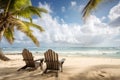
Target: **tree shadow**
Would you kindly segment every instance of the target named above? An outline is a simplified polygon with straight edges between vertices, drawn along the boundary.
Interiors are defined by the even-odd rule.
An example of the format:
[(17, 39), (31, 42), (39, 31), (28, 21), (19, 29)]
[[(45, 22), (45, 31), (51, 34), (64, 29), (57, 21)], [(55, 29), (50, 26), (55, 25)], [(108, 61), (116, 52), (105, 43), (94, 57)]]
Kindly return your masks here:
[(55, 72), (49, 72), (46, 74), (41, 74), (44, 72), (39, 69), (33, 71), (29, 70), (25, 70), (17, 71), (18, 69), (18, 67), (6, 68), (7, 67), (3, 68), (0, 68), (0, 80), (58, 80), (59, 77), (57, 78), (56, 79)]
[(42, 70), (27, 71), (29, 70), (25, 71), (27, 70), (17, 71), (18, 68), (14, 67), (15, 68), (0, 68), (0, 80), (35, 80), (33, 79), (37, 80), (35, 79), (42, 80), (44, 79), (40, 79), (41, 73), (40, 75), (41, 71)]
[(120, 80), (120, 65), (95, 65), (97, 66), (93, 66), (86, 70), (82, 72), (77, 74), (77, 75), (70, 77), (69, 80)]
[(71, 77), (71, 72), (68, 72), (72, 69), (73, 70), (74, 68), (65, 67), (64, 70), (64, 72), (60, 73), (62, 72), (59, 72), (59, 76), (57, 79), (54, 72), (49, 72), (46, 74), (41, 75), (43, 71), (42, 71), (38, 68), (37, 70), (31, 71), (26, 70), (18, 71), (17, 72), (18, 68), (19, 67), (13, 67), (9, 68), (5, 67), (6, 68), (0, 68), (0, 80), (119, 80), (120, 78), (120, 65), (95, 65), (97, 66), (93, 66), (83, 71), (78, 73), (77, 75), (72, 75)]

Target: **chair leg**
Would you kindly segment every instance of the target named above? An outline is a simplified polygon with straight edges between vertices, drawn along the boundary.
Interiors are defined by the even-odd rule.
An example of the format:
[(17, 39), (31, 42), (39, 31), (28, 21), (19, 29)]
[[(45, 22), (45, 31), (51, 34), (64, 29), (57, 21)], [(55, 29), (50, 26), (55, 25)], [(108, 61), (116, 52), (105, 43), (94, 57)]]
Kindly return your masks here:
[(43, 70), (43, 63), (44, 59), (41, 60), (39, 65), (40, 65), (41, 70)]
[(43, 73), (47, 73), (47, 69), (45, 69)]
[(63, 69), (61, 64), (61, 72), (63, 72)]
[(63, 72), (62, 66), (63, 67), (61, 62), (60, 67), (61, 72)]
[(57, 69), (56, 76), (57, 78), (58, 76), (58, 71)]
[(42, 71), (43, 69), (43, 62), (39, 64), (39, 65)]
[(19, 70), (27, 68), (27, 65), (26, 65), (21, 68), (16, 71), (21, 71)]

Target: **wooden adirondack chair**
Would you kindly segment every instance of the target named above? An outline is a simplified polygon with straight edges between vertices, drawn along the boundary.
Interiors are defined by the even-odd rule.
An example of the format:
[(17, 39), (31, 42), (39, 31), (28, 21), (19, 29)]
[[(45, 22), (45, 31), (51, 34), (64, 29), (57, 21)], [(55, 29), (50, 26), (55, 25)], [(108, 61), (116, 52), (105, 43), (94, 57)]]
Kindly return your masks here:
[[(19, 71), (23, 69), (25, 69), (29, 67), (33, 69), (36, 69), (40, 66), (42, 70), (43, 61), (44, 59), (43, 58), (36, 60), (35, 61), (31, 52), (28, 51), (30, 50), (24, 49), (22, 53), (23, 59), (25, 62), (27, 64), (18, 70)], [(37, 62), (38, 61), (40, 62)]]
[(58, 70), (61, 70), (61, 73), (63, 71), (62, 66), (65, 60), (64, 58), (59, 61), (58, 56), (59, 55), (52, 50), (50, 49), (44, 53), (45, 58), (46, 68), (44, 72), (45, 74), (47, 71), (48, 70), (57, 70), (57, 76), (58, 74)]

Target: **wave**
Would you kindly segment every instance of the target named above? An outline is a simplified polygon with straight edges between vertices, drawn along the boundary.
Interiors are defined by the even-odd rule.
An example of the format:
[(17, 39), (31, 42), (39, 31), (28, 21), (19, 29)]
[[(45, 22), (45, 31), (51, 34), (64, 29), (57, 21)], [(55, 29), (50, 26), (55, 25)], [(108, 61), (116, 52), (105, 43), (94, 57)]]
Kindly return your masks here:
[[(82, 55), (87, 56), (96, 56), (94, 55), (101, 56), (110, 56), (108, 55), (112, 56), (111, 55), (115, 56), (113, 55), (118, 56), (120, 55), (120, 48), (118, 47), (50, 47), (52, 48), (46, 47), (43, 48), (31, 47), (26, 48), (28, 49), (33, 53), (39, 54), (43, 54), (46, 50), (51, 49), (52, 49), (61, 55), (80, 55), (84, 56)], [(9, 54), (18, 53), (22, 53), (22, 51), (24, 48), (9, 47), (4, 47), (3, 50), (4, 53)]]

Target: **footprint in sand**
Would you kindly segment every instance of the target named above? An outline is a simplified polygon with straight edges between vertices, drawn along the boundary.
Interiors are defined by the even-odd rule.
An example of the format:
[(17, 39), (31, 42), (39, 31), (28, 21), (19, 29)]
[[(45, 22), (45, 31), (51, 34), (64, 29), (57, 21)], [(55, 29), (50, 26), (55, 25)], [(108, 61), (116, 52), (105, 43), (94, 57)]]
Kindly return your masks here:
[(91, 78), (100, 80), (103, 79), (112, 80), (110, 78), (110, 74), (104, 71), (93, 71), (89, 73), (88, 76), (89, 77)]
[(101, 71), (97, 74), (102, 77), (106, 77), (107, 73), (105, 71)]
[(102, 78), (106, 79), (111, 80), (111, 78), (110, 74), (104, 71), (99, 71), (98, 74), (99, 77)]

